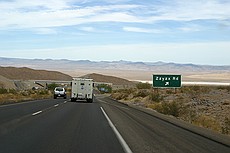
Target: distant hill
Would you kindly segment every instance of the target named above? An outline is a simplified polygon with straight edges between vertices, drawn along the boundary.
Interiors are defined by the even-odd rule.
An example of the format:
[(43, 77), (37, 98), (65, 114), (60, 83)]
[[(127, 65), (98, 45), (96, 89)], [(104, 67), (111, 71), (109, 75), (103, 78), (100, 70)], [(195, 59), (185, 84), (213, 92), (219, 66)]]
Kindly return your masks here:
[(169, 72), (167, 73), (174, 72), (178, 73), (191, 72), (214, 72), (218, 71), (225, 72), (229, 72), (230, 70), (230, 65), (224, 66), (203, 65), (187, 64), (168, 63), (162, 62), (138, 62), (122, 61), (124, 60), (118, 61), (100, 61), (98, 62), (86, 60), (76, 60), (78, 61), (71, 60), (61, 59), (63, 60), (41, 59), (26, 59), (8, 58), (4, 58), (0, 57), (0, 66), (26, 67), (27, 67), (35, 69), (58, 70), (71, 70), (80, 69), (93, 70), (97, 69), (110, 70), (135, 70), (161, 72)]
[(9, 67), (9, 66), (14, 67), (26, 67), (38, 70), (42, 69), (52, 71), (58, 71), (69, 75), (75, 77), (79, 77), (88, 74), (96, 73), (106, 75), (123, 78), (130, 80), (152, 80), (152, 74), (180, 74), (184, 77), (182, 79), (185, 81), (201, 81), (230, 82), (230, 65), (223, 66), (207, 65), (197, 65), (189, 63), (181, 64), (176, 63), (156, 62), (138, 62), (122, 61), (124, 60), (118, 61), (98, 61), (98, 62), (86, 60), (69, 60), (63, 59), (59, 60), (47, 59), (30, 59), (8, 58), (4, 58), (0, 57), (0, 66)]
[[(57, 80), (68, 81), (72, 80), (72, 77), (68, 75), (55, 71), (40, 70), (36, 70), (24, 67), (20, 68), (12, 67), (0, 67), (0, 88), (11, 88), (15, 89), (20, 87), (17, 86), (16, 88), (15, 84), (17, 81), (16, 82), (12, 80), (25, 80), (23, 81), (30, 80)], [(112, 76), (109, 76), (93, 73), (91, 74), (90, 74), (82, 76), (84, 78), (88, 78), (92, 79), (97, 82), (100, 82), (111, 83), (114, 85), (121, 85), (134, 86), (135, 84), (134, 82), (128, 81), (128, 80)], [(22, 87), (19, 89), (26, 88), (26, 85), (21, 82), (19, 83), (25, 85)]]
[(40, 70), (36, 70), (24, 67), (20, 68), (12, 67), (0, 67), (0, 75), (4, 77), (5, 78), (13, 80), (60, 80), (67, 81), (72, 80), (72, 77), (68, 75), (64, 74), (60, 72), (54, 71)]
[(120, 78), (112, 76), (108, 76), (94, 73), (90, 74), (88, 74), (84, 76), (81, 77), (86, 78), (92, 79), (96, 82), (100, 82), (111, 83), (114, 85), (134, 85), (134, 83), (125, 79)]

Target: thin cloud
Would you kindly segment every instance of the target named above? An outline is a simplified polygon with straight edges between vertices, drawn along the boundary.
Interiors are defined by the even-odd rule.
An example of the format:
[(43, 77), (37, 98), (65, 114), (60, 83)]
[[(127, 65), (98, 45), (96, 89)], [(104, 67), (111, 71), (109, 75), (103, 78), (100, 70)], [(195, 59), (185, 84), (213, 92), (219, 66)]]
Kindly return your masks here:
[(55, 29), (47, 28), (37, 28), (33, 30), (31, 30), (38, 34), (44, 35), (57, 34), (58, 33)]
[(72, 6), (70, 5), (74, 2), (76, 2), (76, 0), (48, 0), (50, 1), (44, 0), (32, 0), (34, 1), (28, 0), (15, 0), (13, 1), (6, 1), (0, 2), (0, 9), (3, 11), (11, 11), (16, 10), (21, 12), (25, 11), (26, 12), (30, 12), (35, 11), (40, 9), (45, 10), (57, 10), (71, 8)]
[(127, 13), (127, 10), (136, 8), (139, 6), (135, 5), (111, 5), (107, 6), (99, 6), (85, 7), (81, 7), (70, 9), (58, 9), (54, 11), (47, 10), (47, 11), (42, 10), (29, 12), (11, 11), (9, 10), (5, 12), (6, 11), (0, 11), (1, 15), (0, 18), (1, 20), (0, 27), (5, 28), (3, 27), (18, 28), (22, 28), (45, 27), (50, 27), (67, 26), (83, 24), (95, 22), (140, 22), (142, 21), (135, 16), (134, 16)]
[(162, 6), (162, 5), (157, 8), (157, 12), (159, 12), (158, 16), (151, 19), (156, 20), (168, 20), (183, 21), (202, 20), (212, 20), (210, 19), (217, 20), (221, 20), (228, 19), (230, 18), (229, 13), (230, 15), (230, 2), (222, 3), (220, 2), (222, 1), (212, 0), (208, 0), (210, 1), (205, 0), (195, 1), (179, 0), (176, 0), (172, 2), (174, 3), (169, 3), (164, 6)]
[(144, 5), (144, 1), (142, 5), (138, 4), (126, 4), (119, 0), (115, 1), (115, 4), (110, 3), (109, 5), (107, 0), (107, 6), (106, 3), (97, 3), (101, 5), (92, 5), (88, 7), (81, 6), (80, 4), (85, 3), (89, 3), (93, 1), (75, 0), (53, 0), (49, 1), (45, 0), (17, 0), (12, 2), (0, 2), (0, 18), (1, 22), (0, 24), (0, 28), (4, 28), (8, 27), (13, 28), (22, 28), (45, 27), (50, 27), (67, 26), (91, 23), (96, 22), (108, 22), (131, 23), (137, 23), (150, 24), (161, 21), (182, 21), (205, 20), (228, 20), (230, 12), (230, 2), (221, 3), (221, 1), (213, 0), (189, 1), (183, 0), (165, 1), (168, 3), (154, 3), (154, 2)]
[(82, 27), (78, 29), (80, 29), (80, 30), (88, 32), (96, 32), (96, 30), (92, 27)]
[(203, 31), (205, 28), (207, 30), (209, 28), (205, 27), (201, 26), (202, 25), (192, 24), (186, 24), (186, 25), (179, 27), (178, 30), (185, 32), (194, 32)]
[(124, 32), (125, 31), (132, 32), (147, 33), (160, 33), (163, 31), (151, 29), (147, 29), (136, 27), (123, 27)]

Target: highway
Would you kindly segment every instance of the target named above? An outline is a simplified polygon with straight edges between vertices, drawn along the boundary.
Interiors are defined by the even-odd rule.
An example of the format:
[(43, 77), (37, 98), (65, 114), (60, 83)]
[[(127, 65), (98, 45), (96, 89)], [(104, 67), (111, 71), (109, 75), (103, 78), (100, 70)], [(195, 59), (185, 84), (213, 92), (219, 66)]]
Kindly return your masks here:
[[(153, 116), (147, 113), (117, 102), (103, 95), (97, 95), (94, 103), (77, 102), (73, 102), (63, 99), (56, 99), (40, 100), (15, 104), (0, 106), (0, 153), (88, 153), (125, 153), (129, 152), (138, 153), (211, 153), (230, 153), (230, 146), (205, 137), (175, 125)], [(226, 141), (230, 140), (230, 137), (224, 137)]]

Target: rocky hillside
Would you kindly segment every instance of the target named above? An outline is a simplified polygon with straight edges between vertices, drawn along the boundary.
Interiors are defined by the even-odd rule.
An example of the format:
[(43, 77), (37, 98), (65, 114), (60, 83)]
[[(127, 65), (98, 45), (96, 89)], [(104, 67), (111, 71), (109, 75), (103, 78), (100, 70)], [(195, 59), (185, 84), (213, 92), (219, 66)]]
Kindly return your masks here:
[(55, 71), (37, 70), (32, 69), (24, 67), (23, 68), (7, 67), (0, 67), (0, 75), (8, 79), (15, 80), (60, 80), (67, 81), (72, 80), (72, 77), (68, 75)]
[(174, 116), (182, 120), (186, 121), (195, 125), (210, 129), (218, 132), (223, 134), (230, 135), (230, 112), (229, 114), (230, 106), (230, 87), (228, 86), (192, 86), (184, 86), (176, 90), (174, 89), (129, 89), (120, 91), (118, 90), (113, 92), (112, 98), (116, 99), (124, 103), (136, 105), (142, 107), (146, 107), (157, 111), (164, 114)]
[[(29, 82), (25, 80), (57, 80), (68, 81), (72, 80), (72, 77), (68, 75), (64, 74), (60, 72), (55, 71), (37, 70), (32, 69), (24, 67), (23, 68), (7, 67), (0, 67), (0, 88), (13, 89), (26, 89), (31, 88), (31, 83), (34, 85), (33, 82), (27, 83)], [(16, 80), (20, 80), (21, 81), (16, 81)]]
[(13, 81), (4, 77), (0, 75), (0, 88), (13, 89), (17, 88), (16, 87)]
[(120, 78), (112, 76), (108, 76), (94, 73), (91, 74), (89, 74), (82, 77), (87, 78), (93, 79), (95, 82), (101, 82), (112, 83), (114, 85), (134, 85), (134, 82), (129, 81), (125, 79)]

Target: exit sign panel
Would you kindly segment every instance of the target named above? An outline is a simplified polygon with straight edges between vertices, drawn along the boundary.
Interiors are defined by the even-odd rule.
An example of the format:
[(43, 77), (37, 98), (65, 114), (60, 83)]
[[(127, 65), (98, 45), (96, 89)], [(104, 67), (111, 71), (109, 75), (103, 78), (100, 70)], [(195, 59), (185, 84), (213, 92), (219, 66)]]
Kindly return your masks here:
[(180, 88), (181, 86), (181, 75), (153, 75), (153, 87), (156, 88)]

